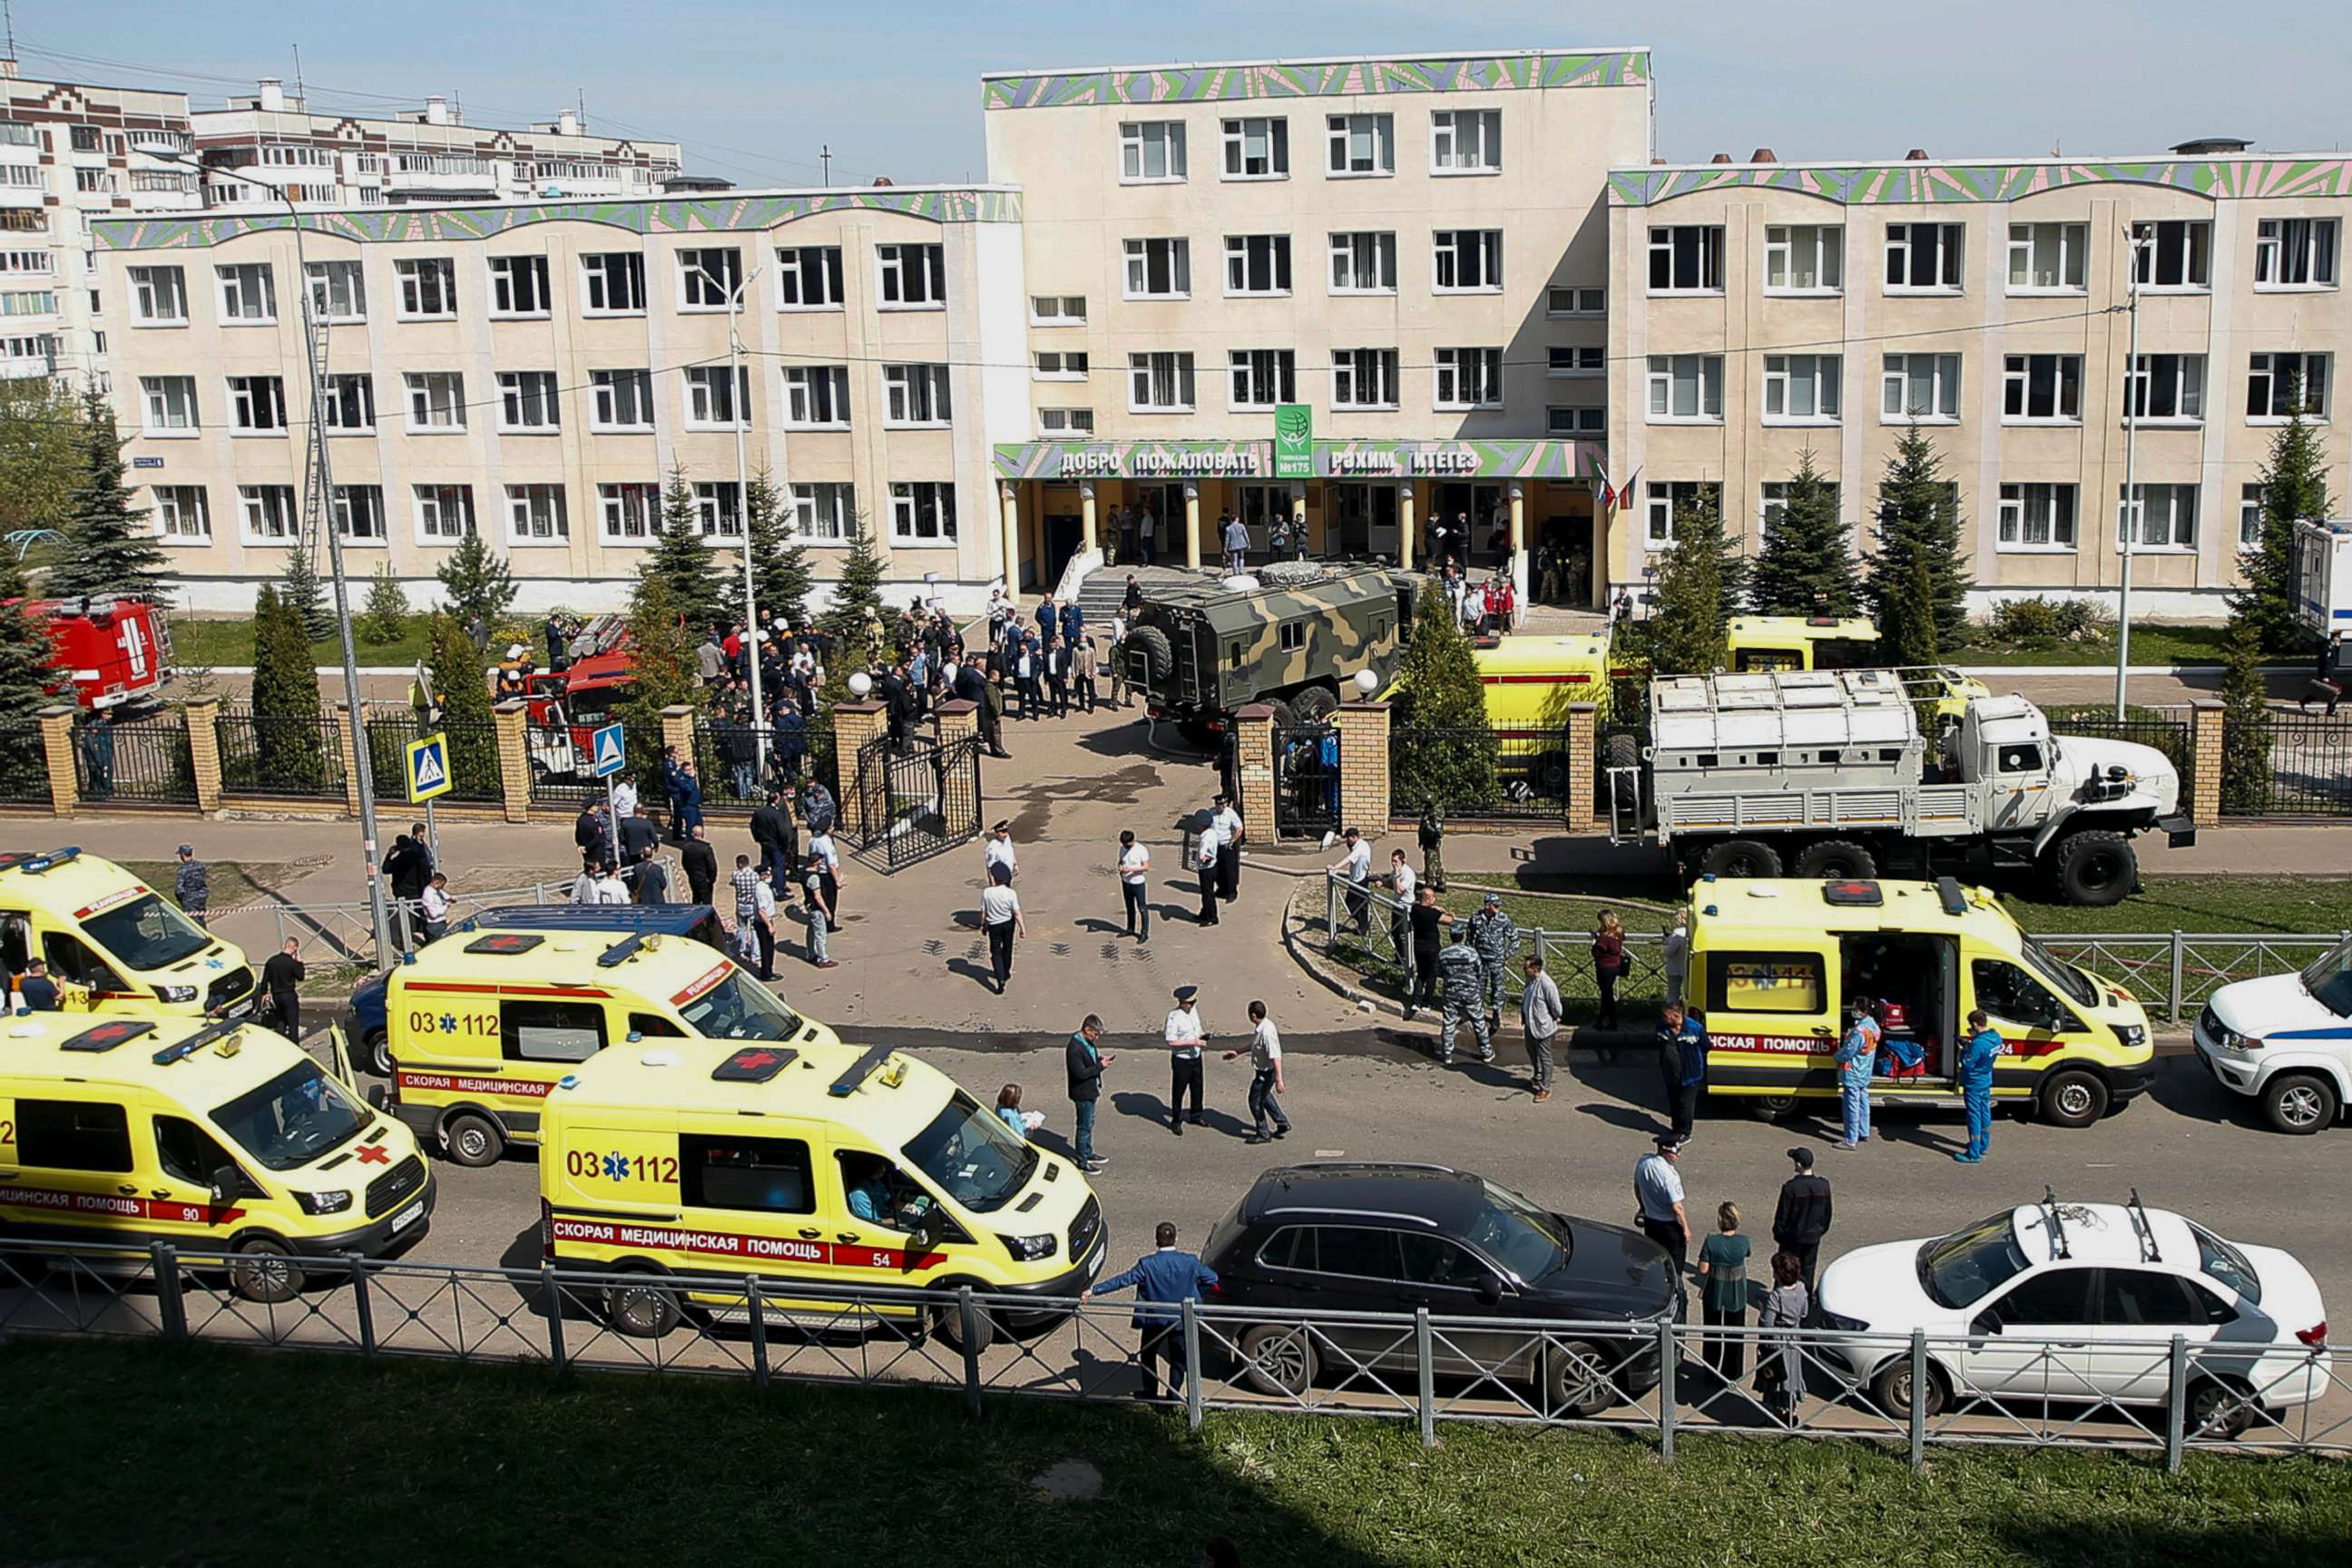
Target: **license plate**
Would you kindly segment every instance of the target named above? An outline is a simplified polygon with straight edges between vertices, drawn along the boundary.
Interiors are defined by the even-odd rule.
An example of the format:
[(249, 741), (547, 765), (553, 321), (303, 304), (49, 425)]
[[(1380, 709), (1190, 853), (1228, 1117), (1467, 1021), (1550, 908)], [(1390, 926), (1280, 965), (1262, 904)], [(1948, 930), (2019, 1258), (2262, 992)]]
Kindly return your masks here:
[(419, 1199), (399, 1213), (394, 1219), (391, 1226), (391, 1234), (397, 1234), (423, 1217), (425, 1208), (424, 1201)]
[(229, 1020), (238, 1020), (246, 1017), (253, 1012), (255, 1005), (254, 994), (248, 994), (246, 997), (227, 1007), (223, 1014), (224, 1017)]

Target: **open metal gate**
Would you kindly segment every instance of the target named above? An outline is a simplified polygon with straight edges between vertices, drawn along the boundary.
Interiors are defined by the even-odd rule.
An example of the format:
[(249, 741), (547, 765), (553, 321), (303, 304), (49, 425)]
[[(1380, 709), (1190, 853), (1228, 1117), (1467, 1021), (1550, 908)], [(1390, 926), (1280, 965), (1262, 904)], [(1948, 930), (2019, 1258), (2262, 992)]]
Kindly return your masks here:
[(1341, 752), (1337, 727), (1328, 724), (1275, 728), (1272, 733), (1274, 755), (1276, 828), (1278, 835), (1314, 836), (1339, 829), (1340, 814)]
[(854, 785), (859, 804), (856, 848), (861, 853), (877, 855), (887, 871), (894, 871), (977, 838), (981, 828), (980, 744), (976, 737), (959, 738), (944, 744), (925, 737), (911, 737), (897, 748), (886, 738), (865, 745), (857, 754)]

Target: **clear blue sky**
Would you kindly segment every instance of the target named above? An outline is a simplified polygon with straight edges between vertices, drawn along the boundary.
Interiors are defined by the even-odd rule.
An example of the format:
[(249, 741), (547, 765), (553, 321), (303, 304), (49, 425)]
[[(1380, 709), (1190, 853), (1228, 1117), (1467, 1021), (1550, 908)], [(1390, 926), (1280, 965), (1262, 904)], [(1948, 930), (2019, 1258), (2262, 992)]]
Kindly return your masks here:
[(548, 117), (584, 89), (592, 128), (683, 140), (690, 167), (751, 184), (815, 184), (819, 145), (831, 143), (836, 184), (887, 174), (903, 183), (978, 177), (982, 172), (979, 74), (1014, 68), (1635, 44), (1654, 47), (1661, 153), (1676, 160), (1771, 145), (1782, 159), (1895, 156), (1916, 145), (1938, 156), (2152, 152), (2197, 134), (2237, 134), (2273, 149), (2329, 150), (2352, 139), (2342, 72), (2352, 55), (2352, 9), (2339, 0), (2114, 4), (2073, 0), (1785, 0), (1780, 5), (1696, 4), (1651, 13), (1506, 0), (1196, 1), (1146, 9), (1098, 3), (814, 5), (737, 0), (575, 0), (558, 5), (500, 0), (14, 0), (23, 74), (186, 88), (201, 108), (267, 74), (292, 78), (296, 45), (315, 106), (382, 111), (436, 90), (458, 96), (475, 124)]

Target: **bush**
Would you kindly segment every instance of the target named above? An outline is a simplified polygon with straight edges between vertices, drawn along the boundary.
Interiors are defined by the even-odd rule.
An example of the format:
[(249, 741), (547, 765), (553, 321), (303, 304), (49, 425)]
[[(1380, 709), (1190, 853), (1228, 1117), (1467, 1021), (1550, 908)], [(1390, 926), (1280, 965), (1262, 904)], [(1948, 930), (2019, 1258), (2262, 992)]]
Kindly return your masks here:
[(2002, 601), (1995, 606), (1985, 623), (1983, 641), (2001, 647), (2020, 648), (2044, 648), (2061, 646), (2099, 643), (2113, 637), (2114, 621), (2096, 601), (2087, 598), (2053, 599), (2037, 595)]

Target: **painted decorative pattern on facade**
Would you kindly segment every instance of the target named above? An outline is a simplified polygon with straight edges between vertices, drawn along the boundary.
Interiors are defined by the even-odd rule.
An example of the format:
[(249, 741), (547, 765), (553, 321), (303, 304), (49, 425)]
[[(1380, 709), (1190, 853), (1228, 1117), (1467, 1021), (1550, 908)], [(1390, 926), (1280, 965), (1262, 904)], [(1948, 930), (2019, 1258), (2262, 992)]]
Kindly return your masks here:
[[(1534, 438), (1493, 440), (1319, 439), (1313, 442), (1315, 473), (1325, 479), (1506, 478), (1572, 479), (1596, 477), (1606, 448), (1600, 442)], [(1044, 442), (998, 444), (992, 450), (997, 477), (1005, 481), (1197, 478), (1262, 479), (1274, 474), (1272, 442), (1256, 440)]]
[(1616, 170), (1609, 177), (1612, 202), (1622, 205), (1653, 205), (1676, 197), (1736, 187), (1798, 192), (1841, 205), (1908, 205), (2009, 202), (2036, 193), (2088, 184), (2133, 184), (2158, 185), (2218, 199), (2352, 196), (2352, 160), (2330, 157), (2120, 160), (1971, 165), (1919, 163), (1855, 166), (1757, 166)]
[(1197, 102), (1459, 91), (1638, 86), (1650, 81), (1647, 49), (1540, 53), (1370, 61), (1295, 62), (1101, 70), (990, 78), (983, 80), (984, 108), (991, 110)]
[[(910, 189), (708, 197), (518, 204), (509, 205), (303, 213), (300, 226), (310, 232), (365, 243), (475, 241), (542, 223), (583, 221), (645, 235), (762, 230), (821, 214), (851, 211), (884, 212), (942, 223), (1020, 223), (1022, 196), (1015, 191)], [(90, 226), (99, 247), (112, 250), (206, 247), (251, 233), (291, 227), (286, 214), (253, 213), (185, 217), (165, 216), (95, 221)]]

